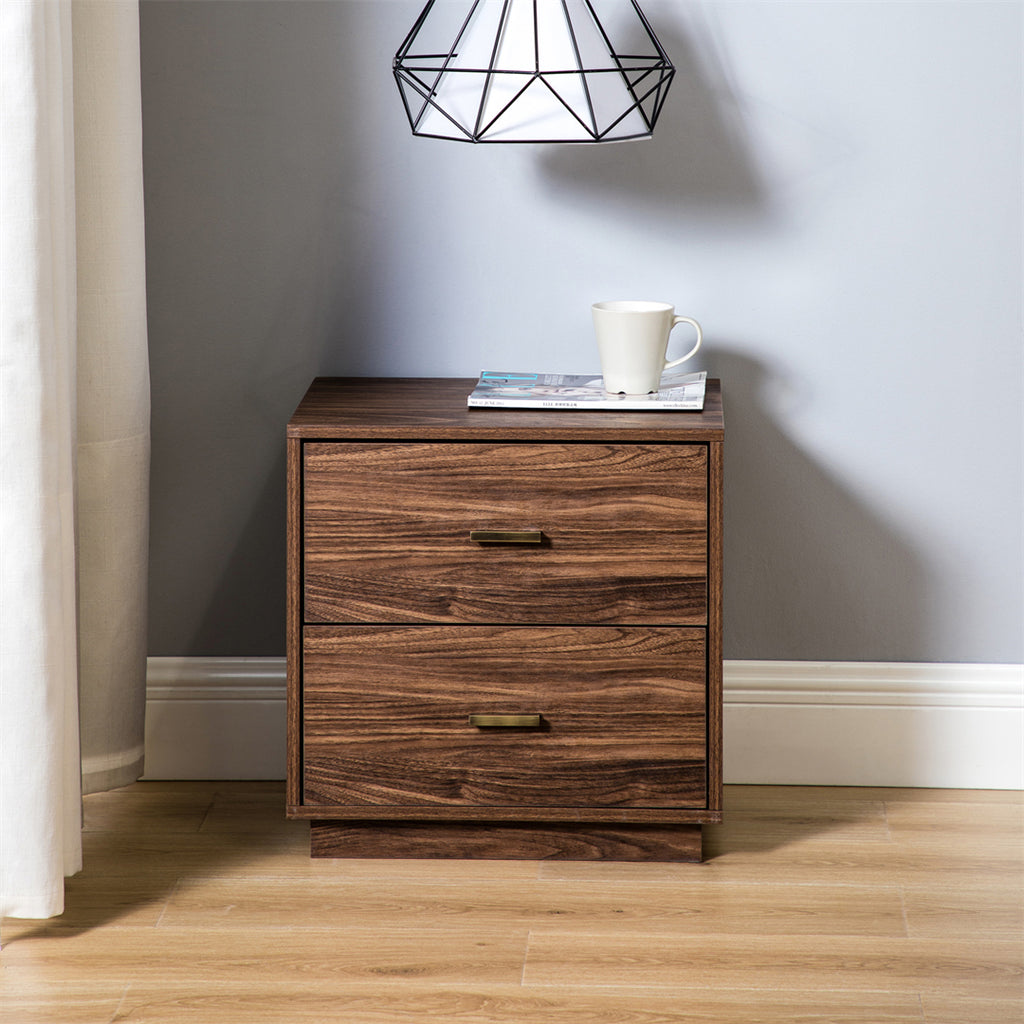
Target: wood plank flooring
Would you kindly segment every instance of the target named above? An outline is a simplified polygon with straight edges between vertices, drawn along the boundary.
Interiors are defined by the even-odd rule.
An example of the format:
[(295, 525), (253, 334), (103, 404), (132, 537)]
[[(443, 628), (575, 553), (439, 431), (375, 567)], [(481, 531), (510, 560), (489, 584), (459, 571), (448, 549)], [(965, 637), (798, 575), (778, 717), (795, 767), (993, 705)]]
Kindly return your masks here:
[(429, 1020), (457, 1024), (825, 1024), (1020, 1024), (1024, 1019), (1024, 809), (1021, 793), (925, 790), (726, 787), (726, 822), (706, 828), (706, 862), (700, 865), (503, 861), (310, 860), (306, 824), (285, 821), (283, 783), (142, 783), (85, 800), (85, 870), (67, 883), (66, 914), (51, 921), (4, 920), (0, 958), (0, 1020), (5, 1024), (328, 1024), (404, 1024)]

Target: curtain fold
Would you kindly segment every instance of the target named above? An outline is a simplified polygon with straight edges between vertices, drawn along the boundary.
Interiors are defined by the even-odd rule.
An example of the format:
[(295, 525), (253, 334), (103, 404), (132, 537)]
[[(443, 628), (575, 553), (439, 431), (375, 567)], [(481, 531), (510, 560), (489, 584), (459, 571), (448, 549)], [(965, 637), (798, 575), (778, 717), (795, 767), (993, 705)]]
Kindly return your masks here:
[(139, 18), (137, 0), (73, 0), (75, 177), (77, 249), (77, 371), (80, 696), (83, 792), (101, 791), (135, 781), (142, 774), (146, 663), (150, 398), (146, 318)]
[(63, 878), (81, 867), (81, 794), (95, 790), (132, 781), (141, 774), (145, 688), (146, 551), (148, 542), (149, 391), (145, 309), (137, 0), (5, 0), (0, 6), (0, 484), (0, 916), (50, 917), (63, 910)]
[(63, 909), (63, 877), (81, 867), (77, 697), (74, 503), (75, 393), (75, 312), (72, 82), (64, 70), (70, 63), (71, 13), (64, 5), (16, 2), (0, 6), (3, 49), (0, 60), (3, 145), (0, 149), (0, 479), (0, 884), (0, 914), (49, 917)]

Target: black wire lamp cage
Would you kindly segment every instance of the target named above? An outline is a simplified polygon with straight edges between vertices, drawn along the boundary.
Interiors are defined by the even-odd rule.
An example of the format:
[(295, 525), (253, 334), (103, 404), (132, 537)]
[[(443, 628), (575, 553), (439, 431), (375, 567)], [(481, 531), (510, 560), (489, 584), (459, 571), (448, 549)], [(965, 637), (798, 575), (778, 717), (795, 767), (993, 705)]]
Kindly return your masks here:
[(414, 135), (469, 142), (598, 143), (651, 137), (675, 70), (636, 0), (429, 0), (394, 58), (394, 73)]

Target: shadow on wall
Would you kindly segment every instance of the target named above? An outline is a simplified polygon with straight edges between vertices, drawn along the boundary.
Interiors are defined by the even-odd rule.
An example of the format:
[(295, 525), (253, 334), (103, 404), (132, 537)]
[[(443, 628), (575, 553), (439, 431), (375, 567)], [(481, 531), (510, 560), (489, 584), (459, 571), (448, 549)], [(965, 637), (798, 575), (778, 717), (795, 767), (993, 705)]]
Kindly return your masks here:
[(228, 553), (219, 564), (219, 573), (211, 578), (211, 586), (184, 655), (201, 656), (210, 652), (255, 651), (254, 638), (261, 638), (257, 656), (282, 654), (285, 648), (285, 561), (286, 507), (283, 492), (285, 476), (285, 455), (282, 446), (275, 446), (273, 459), (262, 487), (252, 502), (241, 505), (236, 510), (242, 522), (223, 542)]
[(659, 37), (677, 70), (652, 139), (636, 143), (549, 147), (542, 162), (544, 176), (561, 200), (591, 207), (598, 201), (604, 208), (625, 208), (632, 217), (639, 215), (664, 221), (678, 216), (759, 220), (768, 213), (769, 198), (746, 141), (740, 111), (728, 85), (724, 69), (716, 66), (710, 52), (698, 53), (696, 45), (679, 31), (658, 27)]
[[(734, 349), (716, 347), (712, 341), (703, 362), (711, 374), (723, 378), (727, 412), (726, 477), (725, 653), (731, 659), (915, 661), (923, 649), (928, 589), (915, 547), (791, 441), (772, 415), (768, 396), (777, 383), (766, 366)], [(772, 219), (772, 187), (764, 178), (750, 146), (742, 112), (729, 84), (728, 69), (717, 63), (713, 45), (699, 45), (688, 29), (658, 25), (656, 31), (678, 70), (652, 141), (629, 145), (549, 147), (543, 158), (544, 179), (561, 201), (644, 221), (637, 235), (683, 219), (705, 218), (721, 225), (763, 223)]]
[(901, 536), (791, 440), (773, 417), (768, 396), (780, 383), (762, 363), (734, 350), (712, 347), (704, 360), (710, 376), (722, 377), (726, 411), (725, 506), (725, 657), (731, 659), (862, 661), (915, 661), (924, 647), (928, 588), (922, 564), (910, 540)]
[[(390, 194), (376, 190), (374, 127), (342, 101), (354, 67), (337, 56), (342, 40), (357, 50), (360, 30), (373, 23), (370, 4), (146, 3), (141, 8), (149, 323), (153, 405), (150, 648), (152, 654), (273, 655), (283, 651), (284, 424), (311, 376), (335, 362), (346, 372), (362, 372), (372, 346), (354, 342), (381, 336), (380, 317), (392, 291), (389, 247), (380, 235), (379, 210)], [(725, 380), (729, 425), (727, 452), (727, 655), (732, 658), (862, 658), (904, 660), (919, 652), (925, 590), (914, 550), (793, 444), (763, 404), (766, 369), (741, 354), (711, 351), (706, 366)], [(685, 216), (758, 223), (770, 215), (771, 201), (746, 142), (740, 111), (710, 50), (657, 26), (678, 70), (654, 140), (621, 146), (546, 147), (543, 180), (566, 203), (643, 221), (641, 234)]]
[(353, 214), (345, 182), (361, 173), (365, 155), (348, 141), (355, 131), (356, 112), (340, 100), (349, 84), (349, 68), (338, 58), (337, 41), (355, 36), (349, 4), (240, 2), (236, 3), (145, 3), (140, 10), (146, 186), (147, 278), (153, 424), (150, 585), (150, 654), (279, 655), (284, 647), (283, 605), (284, 424), (324, 357), (343, 300), (339, 280), (361, 288), (376, 260), (368, 227), (358, 239), (359, 259), (350, 256)]

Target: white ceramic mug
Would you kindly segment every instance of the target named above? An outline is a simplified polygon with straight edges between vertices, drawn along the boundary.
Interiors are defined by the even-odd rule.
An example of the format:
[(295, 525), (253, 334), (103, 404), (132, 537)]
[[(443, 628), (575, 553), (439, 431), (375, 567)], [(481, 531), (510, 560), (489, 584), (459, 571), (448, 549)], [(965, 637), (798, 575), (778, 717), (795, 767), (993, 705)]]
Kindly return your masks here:
[[(690, 317), (676, 316), (673, 305), (660, 302), (627, 300), (599, 302), (592, 305), (593, 322), (597, 339), (605, 390), (610, 393), (647, 394), (658, 390), (662, 373), (667, 369), (683, 363), (697, 352), (702, 342), (702, 331), (698, 322)], [(680, 358), (665, 362), (670, 331), (680, 322), (690, 323), (696, 329), (696, 342), (690, 351)]]

